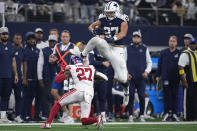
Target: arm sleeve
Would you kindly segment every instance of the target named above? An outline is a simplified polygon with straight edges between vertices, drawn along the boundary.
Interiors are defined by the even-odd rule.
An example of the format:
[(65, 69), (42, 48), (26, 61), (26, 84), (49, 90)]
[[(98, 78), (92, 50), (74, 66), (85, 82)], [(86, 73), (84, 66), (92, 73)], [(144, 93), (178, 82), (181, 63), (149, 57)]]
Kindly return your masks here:
[(37, 70), (38, 80), (42, 80), (43, 78), (43, 70), (44, 60), (44, 56), (42, 50), (40, 50), (38, 61), (37, 66)]
[(55, 83), (59, 83), (63, 82), (66, 78), (63, 71), (60, 71), (57, 75), (55, 79)]
[(146, 54), (146, 60), (147, 66), (145, 70), (145, 72), (150, 73), (152, 68), (152, 61), (150, 56), (149, 49), (147, 47)]
[(178, 63), (179, 66), (186, 67), (184, 66), (189, 65), (189, 57), (187, 53), (182, 53), (180, 56)]

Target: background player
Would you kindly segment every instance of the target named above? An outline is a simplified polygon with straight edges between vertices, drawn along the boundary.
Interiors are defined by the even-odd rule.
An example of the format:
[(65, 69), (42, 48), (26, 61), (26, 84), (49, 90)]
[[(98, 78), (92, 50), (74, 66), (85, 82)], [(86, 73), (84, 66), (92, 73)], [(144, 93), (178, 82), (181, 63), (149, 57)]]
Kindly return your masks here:
[(101, 114), (98, 118), (94, 117), (89, 117), (91, 107), (91, 103), (94, 95), (93, 82), (94, 84), (94, 78), (105, 80), (107, 80), (107, 77), (103, 74), (99, 72), (96, 72), (95, 68), (91, 65), (86, 65), (78, 64), (76, 65), (70, 65), (66, 66), (65, 71), (60, 71), (62, 72), (58, 74), (55, 80), (55, 82), (59, 83), (70, 77), (72, 77), (75, 85), (75, 88), (64, 94), (55, 104), (52, 108), (48, 120), (45, 124), (40, 127), (43, 128), (51, 128), (51, 123), (58, 111), (62, 106), (77, 102), (80, 103), (81, 109), (81, 121), (83, 125), (89, 125), (95, 123), (97, 123), (97, 127), (98, 129), (102, 129), (103, 127), (103, 118)]
[[(115, 78), (116, 78), (120, 81), (122, 86), (123, 86), (125, 95), (123, 102), (124, 106), (128, 104), (129, 95), (128, 87), (129, 83), (127, 78), (127, 74), (128, 74), (126, 65), (125, 56), (124, 40), (127, 33), (128, 27), (128, 16), (120, 13), (120, 11), (119, 6), (117, 2), (111, 1), (112, 2), (108, 2), (105, 6), (104, 13), (99, 15), (99, 19), (90, 25), (88, 29), (95, 35), (99, 35), (100, 36), (93, 37), (88, 43), (86, 47), (83, 52), (80, 52), (78, 48), (76, 46), (75, 48), (70, 50), (71, 53), (77, 56), (81, 57), (88, 56), (86, 55), (96, 47), (102, 56), (103, 56), (108, 59), (111, 63), (115, 72)], [(102, 31), (98, 29), (98, 27), (103, 30)]]

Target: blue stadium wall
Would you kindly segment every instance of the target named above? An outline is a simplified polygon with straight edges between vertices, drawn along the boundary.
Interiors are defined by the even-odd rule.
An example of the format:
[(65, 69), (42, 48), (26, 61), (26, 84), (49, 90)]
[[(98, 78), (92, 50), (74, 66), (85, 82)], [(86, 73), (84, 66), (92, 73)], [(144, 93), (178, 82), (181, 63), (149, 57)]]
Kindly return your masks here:
[[(142, 33), (143, 37), (143, 43), (144, 43), (148, 46), (167, 46), (168, 44), (168, 42), (169, 36), (174, 35), (178, 36), (179, 40), (178, 39), (179, 46), (183, 46), (183, 35), (186, 33), (191, 33), (195, 36), (197, 36), (197, 27), (171, 27), (167, 26), (163, 27), (154, 27), (150, 26), (146, 27), (142, 26), (129, 26), (129, 30), (128, 31), (126, 44), (129, 44), (131, 39), (131, 35), (133, 31), (140, 29)], [(35, 30), (35, 28), (39, 27), (43, 28), (45, 34), (44, 39), (46, 40), (49, 33), (49, 30), (52, 28), (57, 28), (60, 32), (65, 29), (69, 30), (71, 33), (71, 41), (73, 42), (82, 41), (82, 40), (86, 42), (92, 37), (91, 33), (88, 30), (88, 26), (90, 25), (82, 24), (64, 24), (46, 23), (6, 23), (6, 25), (9, 29), (11, 37), (12, 38), (15, 33), (21, 33), (24, 37), (26, 32)]]

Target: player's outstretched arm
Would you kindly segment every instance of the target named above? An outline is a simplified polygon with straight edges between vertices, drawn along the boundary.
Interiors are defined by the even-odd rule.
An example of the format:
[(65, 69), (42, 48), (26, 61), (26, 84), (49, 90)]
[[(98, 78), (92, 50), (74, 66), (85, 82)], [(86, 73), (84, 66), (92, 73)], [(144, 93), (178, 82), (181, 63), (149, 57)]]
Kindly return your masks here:
[(104, 74), (100, 72), (96, 71), (95, 73), (94, 80), (97, 81), (101, 82), (106, 81), (108, 81), (108, 77)]
[(67, 78), (71, 76), (71, 74), (69, 70), (65, 70), (67, 71), (60, 71), (60, 74), (59, 72), (55, 79), (55, 83), (60, 83), (67, 79)]

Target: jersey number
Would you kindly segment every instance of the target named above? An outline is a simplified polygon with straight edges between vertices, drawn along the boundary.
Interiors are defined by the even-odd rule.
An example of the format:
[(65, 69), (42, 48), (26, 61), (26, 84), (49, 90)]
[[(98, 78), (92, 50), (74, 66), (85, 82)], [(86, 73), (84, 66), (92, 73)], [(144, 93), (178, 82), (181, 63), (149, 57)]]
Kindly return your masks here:
[[(77, 76), (79, 80), (87, 80), (92, 81), (92, 77), (91, 79), (92, 75), (92, 71), (91, 68), (78, 68), (77, 67), (76, 72), (79, 72)], [(89, 71), (88, 79), (85, 75), (86, 71), (88, 73)]]
[(118, 34), (118, 32), (119, 28), (117, 27), (104, 27), (105, 33), (105, 35), (109, 38), (113, 37), (114, 35)]

